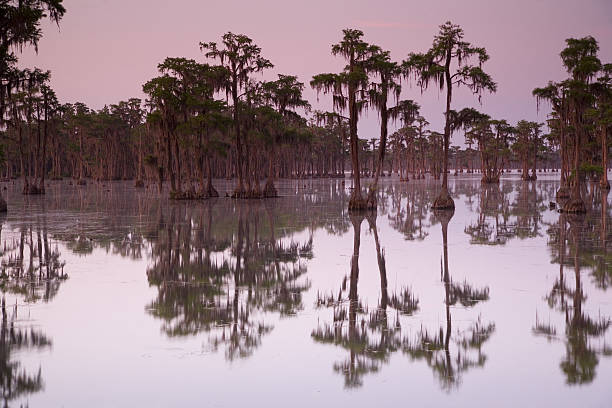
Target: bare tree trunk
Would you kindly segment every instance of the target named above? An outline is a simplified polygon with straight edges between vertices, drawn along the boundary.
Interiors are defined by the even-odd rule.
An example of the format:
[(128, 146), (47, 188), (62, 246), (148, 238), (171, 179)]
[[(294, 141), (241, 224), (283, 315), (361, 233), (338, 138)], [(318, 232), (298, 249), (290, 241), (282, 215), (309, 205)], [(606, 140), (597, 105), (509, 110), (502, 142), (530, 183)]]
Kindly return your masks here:
[[(374, 180), (369, 189), (367, 200), (367, 208), (376, 210), (377, 206), (377, 193), (379, 180), (382, 170), (386, 151), (386, 147), (388, 130), (388, 111), (387, 111), (386, 102), (382, 104), (380, 111), (381, 119), (381, 135), (377, 162), (375, 168)], [(387, 95), (386, 86), (383, 82), (383, 100), (386, 101)]]
[(44, 128), (42, 144), (42, 150), (40, 166), (40, 175), (39, 194), (45, 194), (45, 178), (47, 145), (48, 131), (48, 116), (47, 97), (45, 94), (44, 107)]
[(277, 191), (274, 185), (275, 169), (276, 165), (275, 160), (275, 149), (273, 145), (269, 148), (268, 161), (268, 174), (266, 182), (263, 193), (264, 197), (277, 197), (278, 195)]
[(533, 150), (533, 165), (531, 179), (535, 181), (537, 178), (536, 172), (537, 168), (537, 131), (534, 131)]
[(233, 118), (235, 126), (236, 140), (235, 138), (236, 148), (236, 169), (238, 177), (238, 184), (232, 196), (235, 198), (240, 198), (245, 195), (243, 165), (243, 156), (241, 134), (241, 129), (239, 119), (239, 111), (238, 107), (239, 103), (238, 96), (238, 81), (236, 75), (233, 75), (232, 82), (232, 97), (234, 105), (233, 114)]
[(79, 179), (78, 177), (77, 185), (84, 185), (86, 184), (84, 176), (85, 176), (84, 171), (84, 162), (83, 158), (84, 152), (83, 153), (84, 148), (83, 143), (83, 129), (79, 128), (78, 132), (79, 134)]
[(450, 110), (452, 95), (452, 85), (450, 73), (451, 50), (449, 46), (446, 57), (445, 75), (447, 92), (445, 119), (445, 125), (443, 145), (443, 164), (442, 189), (439, 195), (433, 203), (432, 208), (439, 209), (455, 209), (454, 200), (450, 196), (448, 190), (448, 155), (450, 136)]
[[(563, 211), (570, 213), (586, 213), (586, 208), (581, 195), (581, 185), (582, 183), (580, 169), (580, 146), (582, 129), (581, 125), (577, 119), (574, 120), (575, 126), (574, 159), (574, 182), (572, 186), (571, 199), (563, 206)], [(574, 112), (575, 116), (579, 116), (580, 113)]]
[(601, 181), (600, 179), (600, 184), (603, 189), (610, 190), (610, 185), (608, 180), (607, 169), (608, 162), (607, 155), (608, 157), (607, 138), (607, 134), (606, 127), (602, 126), (601, 136), (602, 142), (602, 172), (603, 170)]
[(206, 197), (218, 197), (219, 195), (217, 191), (214, 187), (212, 183), (212, 175), (213, 177), (212, 165), (210, 155), (206, 155), (207, 178)]

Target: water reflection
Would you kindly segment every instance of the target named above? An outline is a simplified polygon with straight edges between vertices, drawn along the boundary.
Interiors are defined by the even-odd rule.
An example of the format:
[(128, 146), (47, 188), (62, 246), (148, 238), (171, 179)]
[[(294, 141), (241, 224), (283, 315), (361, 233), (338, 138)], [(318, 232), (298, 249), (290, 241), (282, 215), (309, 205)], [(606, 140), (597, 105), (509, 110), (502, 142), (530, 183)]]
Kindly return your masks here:
[[(58, 247), (51, 248), (49, 236), (45, 223), (40, 221), (36, 224), (24, 224), (17, 233), (0, 240), (2, 244), (0, 251), (0, 287), (3, 293), (8, 293), (22, 296), (25, 302), (36, 302), (41, 300), (47, 302), (54, 298), (61, 284), (68, 276), (64, 272), (64, 264), (60, 259), (60, 255)], [(0, 235), (4, 220), (0, 218)]]
[(21, 301), (31, 304), (38, 302), (50, 302), (57, 294), (61, 285), (68, 277), (64, 270), (64, 266), (58, 246), (51, 243), (45, 219), (37, 219), (35, 223), (25, 223), (17, 230), (2, 231), (5, 221), (4, 216), (0, 221), (0, 282), (2, 318), (0, 329), (0, 392), (5, 408), (11, 402), (43, 390), (44, 384), (41, 367), (35, 373), (23, 368), (18, 356), (23, 354), (48, 349), (53, 345), (51, 339), (45, 335), (43, 331), (28, 326), (28, 318), (19, 315), (20, 307), (18, 303), (7, 307), (6, 300), (7, 295), (17, 296)]
[(516, 199), (511, 214), (516, 218), (515, 237), (520, 239), (535, 238), (541, 236), (541, 225), (542, 213), (548, 208), (543, 197), (553, 197), (552, 193), (552, 189), (549, 184), (539, 184), (532, 182), (518, 184)]
[[(553, 367), (558, 385), (591, 385), (609, 363), (602, 363), (612, 352), (610, 345), (610, 308), (601, 298), (612, 285), (612, 261), (607, 251), (610, 218), (607, 193), (586, 183), (588, 215), (570, 217), (557, 213), (551, 204), (559, 182), (542, 180), (537, 182), (503, 181), (499, 186), (484, 186), (470, 179), (451, 183), (452, 194), (457, 197), (457, 214), (429, 210), (438, 186), (421, 180), (408, 183), (384, 181), (380, 189), (378, 214), (348, 215), (344, 209), (348, 190), (340, 181), (304, 180), (279, 185), (286, 196), (277, 200), (240, 202), (222, 198), (199, 203), (174, 203), (160, 199), (154, 192), (133, 190), (120, 185), (52, 193), (46, 199), (27, 203), (0, 226), (1, 286), (3, 295), (15, 297), (17, 305), (4, 307), (0, 344), (0, 378), (5, 404), (43, 389), (44, 370), (25, 369), (21, 356), (51, 347), (51, 339), (18, 315), (25, 303), (52, 302), (66, 293), (64, 282), (76, 263), (107, 256), (139, 260), (139, 279), (152, 290), (138, 302), (138, 311), (163, 341), (194, 338), (202, 341), (204, 351), (216, 352), (228, 362), (265, 353), (263, 345), (295, 342), (305, 348), (292, 350), (291, 361), (309, 365), (308, 356), (331, 355), (321, 366), (309, 367), (324, 375), (326, 369), (347, 388), (379, 391), (382, 373), (403, 373), (434, 378), (435, 389), (459, 394), (481, 380), (469, 373), (494, 371), (492, 360), (507, 362), (510, 357), (500, 352), (508, 343), (506, 327), (513, 327), (512, 337), (525, 349), (536, 346), (543, 336), (547, 350), (528, 363), (534, 370)], [(534, 262), (523, 275), (511, 261), (496, 259), (504, 254), (520, 257), (528, 251)], [(288, 322), (302, 328), (301, 343), (278, 327)], [(509, 294), (508, 282), (515, 284), (520, 278), (525, 292)], [(466, 262), (465, 250), (473, 251), (482, 265)], [(334, 262), (341, 263), (340, 275), (332, 275)], [(528, 315), (521, 314), (521, 306), (528, 308)], [(338, 250), (345, 241), (350, 248)]]
[(30, 352), (50, 348), (52, 344), (51, 340), (40, 331), (32, 328), (23, 328), (17, 327), (15, 322), (18, 309), (16, 305), (11, 309), (9, 318), (4, 298), (2, 304), (2, 321), (0, 329), (0, 389), (4, 407), (8, 407), (10, 402), (42, 390), (44, 386), (41, 369), (33, 373), (23, 369), (18, 357), (21, 352)]
[[(430, 333), (427, 329), (422, 329), (415, 338), (409, 338), (404, 341), (403, 351), (414, 360), (424, 359), (437, 376), (443, 389), (449, 389), (461, 383), (462, 374), (472, 368), (477, 367), (483, 367), (486, 361), (486, 356), (482, 350), (483, 344), (488, 340), (495, 330), (495, 325), (491, 323), (481, 323), (480, 318), (466, 330), (453, 333), (451, 308), (459, 304), (465, 307), (471, 307), (480, 302), (489, 300), (489, 288), (477, 289), (473, 288), (467, 281), (460, 284), (455, 283), (451, 278), (449, 270), (448, 247), (448, 225), (455, 211), (435, 211), (435, 216), (441, 224), (443, 243), (443, 253), (441, 265), (441, 279), (444, 285), (446, 325), (440, 327), (438, 331)], [(454, 351), (451, 347), (451, 341), (456, 346)]]
[[(424, 185), (417, 185), (405, 191), (398, 186), (394, 185), (389, 186), (385, 191), (388, 200), (379, 200), (379, 203), (390, 201), (391, 204), (389, 210), (388, 219), (391, 226), (403, 234), (405, 239), (411, 241), (422, 241), (426, 239), (429, 234), (428, 230), (431, 226), (427, 219), (430, 211), (429, 208), (432, 199), (435, 199), (433, 189), (428, 188)], [(402, 204), (405, 198), (406, 204)]]
[(277, 236), (279, 228), (275, 223), (279, 216), (273, 206), (256, 207), (240, 204), (213, 213), (213, 202), (201, 207), (173, 206), (160, 214), (159, 231), (155, 239), (151, 241), (151, 265), (147, 271), (148, 282), (157, 288), (157, 298), (146, 308), (152, 315), (163, 321), (162, 330), (168, 337), (191, 336), (204, 332), (208, 335), (208, 349), (215, 350), (223, 346), (227, 360), (248, 357), (261, 344), (262, 338), (274, 328), (268, 321), (269, 315), (292, 316), (303, 308), (302, 293), (311, 286), (305, 277), (306, 267), (304, 260), (311, 256), (312, 238), (302, 242), (294, 241), (291, 236)]
[[(414, 298), (409, 289), (405, 288), (399, 293), (389, 297), (385, 256), (380, 244), (375, 215), (354, 214), (349, 216), (353, 227), (353, 251), (350, 264), (350, 275), (343, 279), (337, 296), (332, 293), (325, 295), (318, 293), (316, 307), (332, 309), (332, 321), (321, 324), (310, 334), (317, 343), (336, 345), (344, 349), (349, 353), (345, 360), (334, 362), (333, 367), (335, 371), (344, 375), (345, 387), (350, 388), (358, 387), (363, 385), (362, 377), (366, 374), (378, 371), (383, 363), (388, 363), (390, 354), (398, 350), (401, 345), (401, 329), (399, 319), (399, 314), (409, 315), (418, 310), (418, 299)], [(377, 307), (371, 312), (358, 296), (359, 268), (362, 223), (366, 219), (375, 240), (376, 256), (380, 281), (380, 299)], [(396, 320), (390, 325), (388, 320), (389, 309), (396, 310)]]
[[(542, 335), (552, 341), (561, 339), (565, 344), (565, 355), (560, 364), (561, 369), (565, 376), (568, 385), (587, 384), (594, 380), (600, 356), (612, 356), (612, 348), (606, 344), (605, 335), (611, 324), (610, 318), (598, 312), (590, 314), (585, 306), (588, 298), (582, 270), (588, 269), (596, 287), (607, 291), (609, 284), (609, 278), (612, 271), (607, 253), (606, 244), (608, 237), (607, 225), (609, 216), (607, 209), (607, 191), (596, 192), (594, 188), (591, 192), (591, 205), (595, 206), (597, 202), (595, 194), (601, 195), (599, 218), (594, 210), (585, 215), (560, 215), (557, 223), (549, 227), (549, 245), (554, 262), (559, 264), (559, 275), (545, 299), (549, 308), (563, 316), (564, 330), (560, 331), (555, 323), (547, 322), (536, 316), (536, 322), (533, 331), (536, 335)], [(573, 269), (573, 279), (564, 272), (566, 267)], [(563, 338), (558, 338), (561, 331)]]
[(479, 245), (505, 245), (507, 241), (513, 237), (517, 230), (516, 226), (510, 220), (511, 217), (509, 195), (511, 191), (504, 185), (500, 186), (496, 185), (484, 184), (479, 195), (479, 199), (477, 211), (479, 217), (475, 221), (465, 227), (464, 232), (470, 236), (470, 244)]
[(574, 248), (575, 287), (572, 299), (572, 309), (566, 309), (566, 356), (560, 365), (569, 384), (579, 384), (591, 382), (595, 375), (595, 369), (598, 363), (597, 354), (612, 354), (612, 350), (605, 343), (599, 346), (591, 343), (590, 339), (603, 336), (611, 324), (609, 318), (605, 317), (592, 318), (583, 312), (583, 303), (586, 299), (582, 286), (580, 268), (581, 247), (579, 235), (582, 230), (584, 220), (582, 216), (576, 217), (568, 216), (568, 221), (570, 228), (571, 241)]

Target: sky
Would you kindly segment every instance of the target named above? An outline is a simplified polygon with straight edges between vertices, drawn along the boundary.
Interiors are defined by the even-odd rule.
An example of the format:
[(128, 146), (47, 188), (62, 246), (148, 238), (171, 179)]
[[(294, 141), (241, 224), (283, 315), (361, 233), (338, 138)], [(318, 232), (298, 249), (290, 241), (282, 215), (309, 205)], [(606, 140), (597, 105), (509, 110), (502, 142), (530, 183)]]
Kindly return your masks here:
[[(430, 47), (439, 25), (449, 20), (463, 28), (466, 42), (485, 47), (491, 58), (483, 67), (499, 85), (496, 94), (485, 94), (480, 101), (467, 90), (454, 91), (452, 109), (475, 107), (496, 119), (545, 121), (547, 108), (538, 110), (531, 92), (533, 88), (566, 78), (559, 56), (566, 38), (593, 35), (600, 43), (600, 60), (612, 63), (612, 0), (461, 0), (408, 1), (404, 0), (311, 0), (307, 1), (273, 0), (216, 1), (198, 0), (63, 0), (67, 11), (59, 26), (46, 21), (42, 24), (43, 36), (37, 53), (30, 47), (21, 54), (19, 66), (52, 70), (51, 84), (62, 102), (81, 101), (95, 109), (133, 97), (144, 98), (141, 85), (157, 74), (157, 65), (166, 57), (188, 57), (205, 63), (204, 55), (199, 49), (199, 42), (219, 41), (226, 31), (245, 34), (252, 38), (276, 67), (257, 77), (271, 81), (278, 74), (296, 75), (306, 86), (305, 95), (315, 109), (331, 110), (331, 96), (317, 95), (308, 85), (313, 75), (324, 72), (337, 72), (345, 66), (344, 60), (330, 54), (331, 44), (340, 41), (342, 28), (357, 28), (363, 31), (365, 40), (391, 52), (392, 59), (401, 62), (411, 52), (424, 52)], [(422, 93), (415, 83), (404, 81), (401, 99), (413, 99), (422, 106), (421, 112), (431, 124), (431, 130), (442, 131), (445, 95), (434, 86)], [(380, 122), (374, 110), (360, 118), (359, 138), (378, 137)], [(462, 137), (458, 134), (452, 142), (461, 145)]]

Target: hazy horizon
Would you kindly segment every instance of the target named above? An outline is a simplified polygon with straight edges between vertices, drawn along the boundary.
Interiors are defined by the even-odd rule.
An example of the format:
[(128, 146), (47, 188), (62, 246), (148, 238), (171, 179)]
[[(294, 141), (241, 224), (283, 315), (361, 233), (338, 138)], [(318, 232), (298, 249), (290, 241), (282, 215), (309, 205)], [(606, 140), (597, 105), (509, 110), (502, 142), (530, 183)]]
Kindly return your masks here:
[[(393, 60), (400, 61), (410, 52), (421, 52), (429, 48), (439, 25), (448, 20), (461, 25), (465, 32), (465, 40), (486, 48), (491, 58), (484, 67), (498, 84), (497, 94), (483, 94), (482, 104), (465, 89), (454, 94), (453, 109), (474, 106), (497, 119), (505, 119), (514, 124), (519, 119), (545, 121), (547, 109), (537, 111), (531, 89), (565, 77), (559, 57), (565, 38), (591, 35), (599, 41), (601, 62), (612, 62), (612, 3), (600, 0), (578, 2), (545, 0), (502, 3), (478, 0), (464, 2), (440, 1), (410, 4), (395, 0), (376, 5), (363, 1), (312, 2), (295, 4), (271, 0), (244, 3), (235, 1), (210, 4), (192, 0), (170, 2), (158, 0), (121, 2), (116, 0), (84, 1), (65, 0), (66, 14), (58, 27), (48, 21), (43, 22), (43, 35), (37, 55), (32, 47), (25, 49), (18, 62), (21, 67), (38, 67), (52, 72), (51, 84), (62, 102), (80, 101), (96, 109), (133, 97), (143, 98), (142, 84), (157, 74), (157, 64), (169, 56), (192, 58), (203, 62), (205, 58), (198, 46), (199, 41), (218, 41), (226, 31), (247, 34), (261, 47), (263, 55), (276, 66), (261, 77), (271, 79), (279, 73), (296, 75), (306, 86), (305, 95), (315, 109), (331, 109), (331, 98), (325, 94), (318, 97), (308, 84), (313, 74), (339, 71), (345, 61), (330, 54), (330, 46), (341, 38), (341, 30), (348, 27), (364, 30), (365, 40), (391, 51)], [(418, 86), (404, 82), (403, 98), (415, 99), (422, 107), (422, 114), (430, 121), (432, 130), (443, 130), (444, 97), (433, 86), (422, 95)], [(378, 115), (371, 111), (360, 119), (360, 138), (378, 137)], [(461, 135), (453, 140), (455, 144), (462, 142)]]

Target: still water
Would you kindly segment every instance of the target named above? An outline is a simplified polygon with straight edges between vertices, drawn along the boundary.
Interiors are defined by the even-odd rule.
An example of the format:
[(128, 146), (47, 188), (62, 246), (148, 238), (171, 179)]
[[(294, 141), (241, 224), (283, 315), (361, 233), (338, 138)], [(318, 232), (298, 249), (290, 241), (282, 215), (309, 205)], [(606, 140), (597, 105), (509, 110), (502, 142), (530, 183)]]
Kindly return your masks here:
[[(533, 183), (510, 177), (497, 186), (482, 188), (477, 177), (452, 177), (449, 184), (457, 207), (454, 214), (429, 210), (439, 184), (428, 181), (383, 180), (377, 216), (355, 216), (347, 214), (348, 189), (338, 180), (280, 181), (281, 198), (263, 201), (235, 201), (225, 197), (203, 202), (171, 202), (151, 190), (134, 190), (130, 182), (78, 187), (54, 181), (44, 197), (22, 197), (18, 186), (7, 185), (8, 214), (0, 219), (3, 311), (0, 338), (0, 385), (4, 405), (39, 407), (230, 407), (242, 406), (297, 407), (410, 405), (438, 407), (499, 406), (612, 407), (612, 269), (609, 197), (591, 187), (585, 193), (589, 214), (579, 217), (563, 216), (550, 207), (559, 181), (545, 176)], [(220, 183), (220, 191), (232, 189)]]

